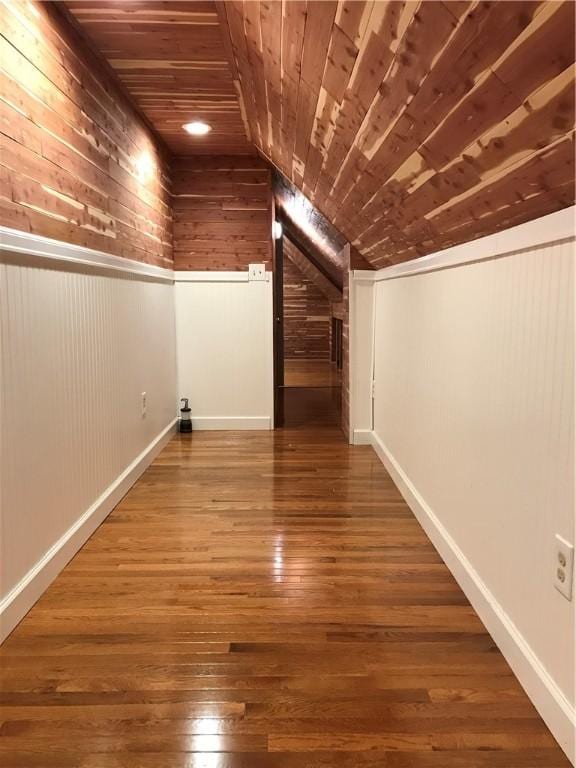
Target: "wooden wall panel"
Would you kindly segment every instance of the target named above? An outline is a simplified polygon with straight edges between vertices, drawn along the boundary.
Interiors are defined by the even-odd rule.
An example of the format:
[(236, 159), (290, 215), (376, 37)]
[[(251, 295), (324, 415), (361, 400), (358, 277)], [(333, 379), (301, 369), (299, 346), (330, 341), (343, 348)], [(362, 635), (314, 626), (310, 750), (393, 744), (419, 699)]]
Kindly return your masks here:
[(303, 272), (291, 258), (293, 247), (285, 237), (284, 247), (284, 359), (305, 359), (328, 360), (330, 356), (330, 323), (331, 316), (330, 301), (310, 277)]
[(0, 58), (3, 64), (0, 79), (0, 218), (3, 225), (137, 260), (164, 266), (172, 265), (172, 229), (167, 156), (151, 132), (127, 100), (102, 62), (88, 50), (78, 34), (51, 3), (3, 1), (0, 5)]
[(250, 263), (265, 263), (267, 269), (272, 270), (272, 206), (271, 173), (267, 164), (259, 158), (251, 156), (222, 156), (212, 157), (197, 156), (177, 160), (173, 168), (174, 263), (176, 270), (245, 270)]
[(303, 254), (301, 250), (286, 237), (284, 237), (284, 252), (304, 276), (315, 285), (331, 304), (341, 302), (342, 298), (342, 291), (336, 286), (312, 263), (308, 257)]
[[(326, 0), (279, 0), (273, 20), (261, 23), (267, 0), (226, 2), (228, 24), (240, 79), (254, 139), (260, 149), (376, 268), (413, 258), (508, 227), (570, 205), (574, 200), (574, 165), (575, 3), (571, 1), (475, 2), (340, 0), (336, 3)], [(283, 41), (279, 87), (276, 50), (270, 45), (271, 35)], [(265, 81), (262, 99), (251, 98), (253, 82)], [(273, 141), (278, 112), (280, 116), (280, 147)]]

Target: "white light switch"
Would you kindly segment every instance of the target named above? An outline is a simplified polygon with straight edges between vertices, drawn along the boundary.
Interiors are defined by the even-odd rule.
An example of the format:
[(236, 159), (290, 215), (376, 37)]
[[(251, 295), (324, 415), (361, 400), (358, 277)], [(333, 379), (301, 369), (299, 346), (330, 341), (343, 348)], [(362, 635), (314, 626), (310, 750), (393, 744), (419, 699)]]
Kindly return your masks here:
[(266, 279), (265, 270), (265, 264), (249, 264), (249, 281), (263, 281)]

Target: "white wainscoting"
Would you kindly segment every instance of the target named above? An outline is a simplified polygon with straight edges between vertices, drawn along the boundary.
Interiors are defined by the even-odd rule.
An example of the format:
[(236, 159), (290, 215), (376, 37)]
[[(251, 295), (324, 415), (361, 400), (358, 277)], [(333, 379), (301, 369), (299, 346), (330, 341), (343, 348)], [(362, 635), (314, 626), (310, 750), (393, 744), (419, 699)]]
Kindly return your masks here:
[[(575, 533), (574, 462), (574, 208), (498, 235), (476, 242), (422, 261), (376, 273), (374, 445), (399, 487), (505, 655), (519, 679), (567, 754), (574, 760), (575, 715), (575, 601), (569, 602), (552, 586), (555, 569), (554, 538), (557, 533), (574, 543)], [(523, 252), (512, 252), (515, 243)]]
[(349, 297), (350, 305), (349, 313), (350, 367), (350, 442), (357, 445), (371, 444), (373, 424), (373, 405), (372, 392), (374, 353), (375, 272), (354, 270), (350, 275)]
[[(7, 230), (0, 232), (2, 250), (0, 267), (1, 379), (1, 559), (0, 628), (2, 638), (8, 634), (172, 435), (176, 412), (176, 373), (172, 271), (149, 268), (102, 254), (62, 244), (62, 258), (54, 241), (27, 235), (13, 239)], [(147, 400), (146, 415), (142, 415), (142, 392)]]
[(249, 281), (246, 272), (177, 272), (175, 289), (176, 305), (176, 328), (178, 363), (178, 397), (189, 397), (194, 430), (236, 430), (241, 429), (266, 430), (273, 428), (273, 329), (272, 282), (270, 273), (266, 273), (266, 281)]

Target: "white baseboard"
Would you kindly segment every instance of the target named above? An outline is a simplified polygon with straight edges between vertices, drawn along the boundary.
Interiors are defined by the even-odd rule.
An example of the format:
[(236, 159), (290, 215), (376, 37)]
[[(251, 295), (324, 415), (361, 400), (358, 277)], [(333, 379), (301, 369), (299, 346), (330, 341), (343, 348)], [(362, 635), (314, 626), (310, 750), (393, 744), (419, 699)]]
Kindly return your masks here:
[(414, 486), (405, 472), (378, 436), (372, 431), (370, 442), (412, 511), (422, 526), (488, 630), (531, 700), (554, 736), (573, 764), (576, 759), (576, 711), (544, 667), (516, 626), (494, 596), (450, 534)]
[(354, 429), (352, 435), (352, 443), (355, 445), (373, 445), (373, 434), (372, 430), (366, 429)]
[(144, 450), (44, 555), (0, 603), (0, 643), (9, 635), (60, 572), (133, 485), (174, 434), (177, 419), (174, 419)]
[(217, 430), (268, 430), (272, 429), (272, 419), (268, 416), (227, 416), (223, 417), (215, 416), (210, 416), (206, 417), (192, 417), (192, 431)]

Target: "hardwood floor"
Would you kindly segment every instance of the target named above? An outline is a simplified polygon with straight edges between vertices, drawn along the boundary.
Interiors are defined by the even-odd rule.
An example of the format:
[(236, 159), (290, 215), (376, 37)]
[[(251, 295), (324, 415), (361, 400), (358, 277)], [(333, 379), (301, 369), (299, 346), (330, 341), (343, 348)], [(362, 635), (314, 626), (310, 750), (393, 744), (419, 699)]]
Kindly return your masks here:
[(569, 765), (462, 593), (369, 447), (349, 448), (336, 426), (265, 433), (196, 433), (174, 439), (44, 595), (1, 649), (0, 764), (5, 768), (396, 768), (563, 768)]
[(338, 370), (335, 364), (325, 360), (314, 360), (286, 359), (284, 362), (284, 383), (286, 387), (341, 387), (341, 371)]
[(284, 405), (284, 424), (286, 428), (310, 430), (314, 428), (331, 426), (341, 428), (341, 416), (342, 396), (340, 387), (320, 387), (314, 388), (292, 387), (283, 389)]

